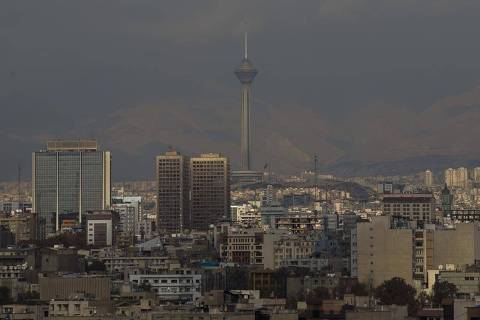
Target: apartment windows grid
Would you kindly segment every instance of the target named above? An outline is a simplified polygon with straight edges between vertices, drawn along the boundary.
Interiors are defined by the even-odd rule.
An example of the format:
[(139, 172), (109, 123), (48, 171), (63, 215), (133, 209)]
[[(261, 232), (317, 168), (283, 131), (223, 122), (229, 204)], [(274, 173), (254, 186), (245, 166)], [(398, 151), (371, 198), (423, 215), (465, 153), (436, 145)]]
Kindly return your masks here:
[(101, 210), (108, 209), (110, 205), (110, 162), (111, 157), (109, 151), (98, 151), (96, 142), (88, 140), (78, 140), (73, 141), (65, 141), (47, 142), (47, 149), (39, 152), (34, 152), (32, 156), (32, 180), (33, 210), (46, 220), (46, 233), (53, 233), (59, 229), (59, 215), (66, 213), (77, 213), (79, 222), (83, 214), (90, 210)]

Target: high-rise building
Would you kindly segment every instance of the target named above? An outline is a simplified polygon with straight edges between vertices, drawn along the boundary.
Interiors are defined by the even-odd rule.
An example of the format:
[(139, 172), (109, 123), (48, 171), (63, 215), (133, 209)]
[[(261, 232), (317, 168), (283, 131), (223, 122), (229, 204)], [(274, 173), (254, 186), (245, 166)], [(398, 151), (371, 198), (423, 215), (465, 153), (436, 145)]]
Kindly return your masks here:
[(408, 284), (413, 284), (413, 247), (412, 243), (413, 233), (408, 224), (394, 223), (395, 218), (387, 216), (378, 216), (373, 218), (371, 222), (361, 222), (356, 225), (356, 229), (352, 230), (352, 259), (351, 263), (352, 275), (358, 277), (359, 281), (371, 287), (376, 287), (385, 281), (395, 277), (402, 277)]
[(214, 224), (224, 218), (230, 218), (230, 166), (228, 158), (217, 154), (203, 154), (197, 157), (192, 157), (190, 161), (191, 210), (191, 217), (192, 229), (207, 230), (211, 224)]
[(47, 142), (47, 149), (32, 154), (32, 183), (33, 211), (45, 219), (46, 233), (52, 233), (59, 229), (59, 215), (66, 213), (77, 213), (80, 223), (83, 215), (90, 210), (104, 210), (109, 208), (111, 203), (111, 155), (109, 151), (99, 151), (96, 140), (53, 140)]
[[(450, 168), (445, 171), (445, 183), (446, 183), (448, 187), (467, 188), (469, 183), (468, 169), (463, 167), (459, 167), (461, 168), (454, 169)], [(474, 174), (475, 176), (475, 172), (474, 170)]]
[(432, 187), (433, 183), (433, 175), (432, 171), (428, 170), (426, 170), (425, 173), (425, 186), (430, 187)]
[(445, 180), (445, 184), (449, 187), (453, 187), (454, 186), (455, 178), (455, 171), (453, 168), (449, 168), (445, 170), (444, 176)]
[(455, 186), (462, 188), (466, 188), (468, 185), (468, 169), (463, 167), (462, 167), (455, 169), (455, 177), (454, 182), (455, 180)]
[(473, 170), (473, 177), (475, 182), (479, 182), (480, 180), (480, 167), (475, 167)]
[(189, 172), (190, 170), (190, 163), (189, 158), (174, 151), (172, 151), (156, 157), (157, 185), (157, 228), (160, 232), (175, 233), (180, 233), (186, 228), (190, 228), (190, 204), (189, 200), (190, 186)]

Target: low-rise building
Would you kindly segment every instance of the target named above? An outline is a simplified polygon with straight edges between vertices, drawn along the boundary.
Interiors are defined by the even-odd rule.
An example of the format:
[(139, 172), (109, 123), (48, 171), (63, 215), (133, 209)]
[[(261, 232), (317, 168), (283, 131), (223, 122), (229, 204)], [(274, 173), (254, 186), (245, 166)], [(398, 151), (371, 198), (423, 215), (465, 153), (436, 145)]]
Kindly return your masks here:
[(433, 195), (428, 193), (424, 194), (397, 194), (393, 193), (391, 194), (384, 194), (382, 200), (382, 210), (385, 215), (398, 216), (404, 217), (414, 221), (423, 221), (430, 222), (432, 219), (435, 206), (435, 199)]
[(292, 262), (309, 258), (315, 253), (315, 242), (306, 238), (306, 237), (299, 235), (295, 235), (278, 232), (270, 233), (265, 234), (263, 248), (264, 268), (269, 269), (278, 269), (292, 264)]
[(144, 289), (150, 290), (155, 293), (160, 300), (173, 301), (193, 301), (199, 298), (202, 294), (202, 276), (197, 270), (189, 269), (178, 269), (159, 274), (131, 274), (129, 277), (130, 282), (139, 287), (144, 287)]
[(442, 267), (442, 270), (439, 270), (436, 279), (437, 282), (445, 281), (455, 285), (457, 289), (457, 293), (458, 297), (472, 298), (480, 294), (480, 271), (479, 266), (471, 266), (463, 268), (446, 268)]
[(91, 297), (95, 300), (110, 300), (111, 290), (111, 281), (110, 277), (100, 276), (92, 276), (77, 274), (71, 274), (61, 277), (60, 276), (54, 277), (39, 277), (40, 299), (44, 300), (60, 299), (65, 300), (70, 298), (72, 294), (82, 294)]
[(114, 213), (110, 211), (98, 211), (87, 214), (87, 245), (98, 246), (111, 246), (113, 242), (114, 236)]
[(47, 319), (49, 315), (48, 305), (40, 304), (29, 305), (23, 304), (5, 304), (0, 307), (0, 319), (10, 319), (15, 320), (13, 319), (30, 320), (40, 320)]
[(233, 228), (234, 227), (228, 229), (228, 231), (224, 237), (223, 242), (220, 246), (220, 255), (225, 262), (230, 262), (242, 265), (263, 265), (264, 261), (263, 256), (263, 250), (264, 232), (260, 229), (255, 229)]

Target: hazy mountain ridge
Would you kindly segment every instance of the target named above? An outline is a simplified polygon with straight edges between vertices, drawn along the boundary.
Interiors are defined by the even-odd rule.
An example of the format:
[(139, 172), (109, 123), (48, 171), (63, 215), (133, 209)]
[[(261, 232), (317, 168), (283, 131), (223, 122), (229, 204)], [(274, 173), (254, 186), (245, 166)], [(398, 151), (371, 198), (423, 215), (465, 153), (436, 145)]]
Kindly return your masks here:
[[(480, 156), (480, 148), (476, 147), (475, 138), (480, 135), (480, 89), (476, 88), (458, 96), (446, 97), (420, 112), (402, 106), (374, 105), (359, 109), (336, 123), (320, 117), (319, 113), (306, 106), (272, 106), (256, 109), (254, 116), (254, 152), (256, 167), (261, 169), (267, 161), (276, 172), (293, 172), (312, 167), (312, 155), (317, 152), (323, 170), (341, 175), (406, 174), (430, 168), (437, 171), (449, 166), (476, 164)], [(114, 150), (130, 155), (131, 160), (144, 157), (141, 153), (164, 152), (168, 145), (188, 153), (211, 152), (221, 152), (231, 157), (236, 168), (239, 150), (238, 106), (205, 103), (193, 109), (182, 103), (170, 103), (158, 105), (147, 105), (124, 110), (112, 115), (109, 127), (104, 131), (99, 131), (102, 140)], [(159, 150), (150, 150), (153, 145)]]
[[(253, 147), (255, 168), (260, 169), (268, 162), (274, 172), (293, 173), (313, 168), (313, 154), (318, 153), (321, 171), (343, 176), (385, 174), (408, 174), (429, 168), (437, 172), (447, 167), (480, 165), (480, 149), (476, 143), (476, 137), (480, 136), (480, 88), (475, 88), (459, 95), (441, 98), (430, 106), (417, 111), (407, 106), (396, 106), (380, 103), (358, 108), (341, 118), (332, 120), (322, 116), (317, 106), (291, 105), (269, 105), (255, 100), (253, 117), (254, 127)], [(30, 176), (30, 152), (42, 148), (46, 139), (62, 137), (97, 137), (102, 148), (113, 151), (113, 170), (115, 179), (146, 179), (154, 176), (154, 156), (171, 148), (190, 154), (205, 152), (220, 152), (232, 158), (232, 168), (237, 168), (239, 153), (239, 102), (234, 100), (220, 101), (204, 99), (193, 106), (189, 102), (173, 101), (146, 104), (118, 110), (107, 117), (86, 121), (66, 132), (38, 132), (31, 136), (22, 133), (10, 134), (0, 132), (2, 150), (19, 150), (17, 157), (5, 157), (4, 165), (7, 169), (3, 174), (3, 180), (16, 179), (16, 163), (22, 163), (24, 177)]]

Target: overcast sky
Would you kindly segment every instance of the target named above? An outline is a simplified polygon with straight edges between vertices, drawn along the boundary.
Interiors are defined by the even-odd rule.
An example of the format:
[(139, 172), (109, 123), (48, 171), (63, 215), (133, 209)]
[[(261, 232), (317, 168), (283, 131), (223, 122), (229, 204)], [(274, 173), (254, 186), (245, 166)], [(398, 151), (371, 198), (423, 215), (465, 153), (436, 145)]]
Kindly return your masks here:
[(164, 0), (41, 1), (5, 0), (0, 2), (0, 167), (0, 180), (15, 179), (17, 162), (29, 170), (32, 151), (40, 149), (47, 138), (96, 137), (103, 147), (113, 151), (114, 179), (153, 178), (153, 156), (171, 146), (186, 153), (221, 152), (231, 157), (235, 168), (239, 157), (239, 140), (240, 86), (232, 71), (242, 59), (242, 32), (249, 32), (249, 56), (259, 71), (254, 84), (254, 160), (259, 169), (267, 162), (279, 171), (292, 172), (311, 166), (311, 155), (316, 152), (325, 167), (346, 161), (368, 162), (400, 160), (413, 157), (458, 155), (470, 159), (479, 158), (478, 138), (480, 67), (480, 1), (476, 0), (289, 0), (234, 1)]

